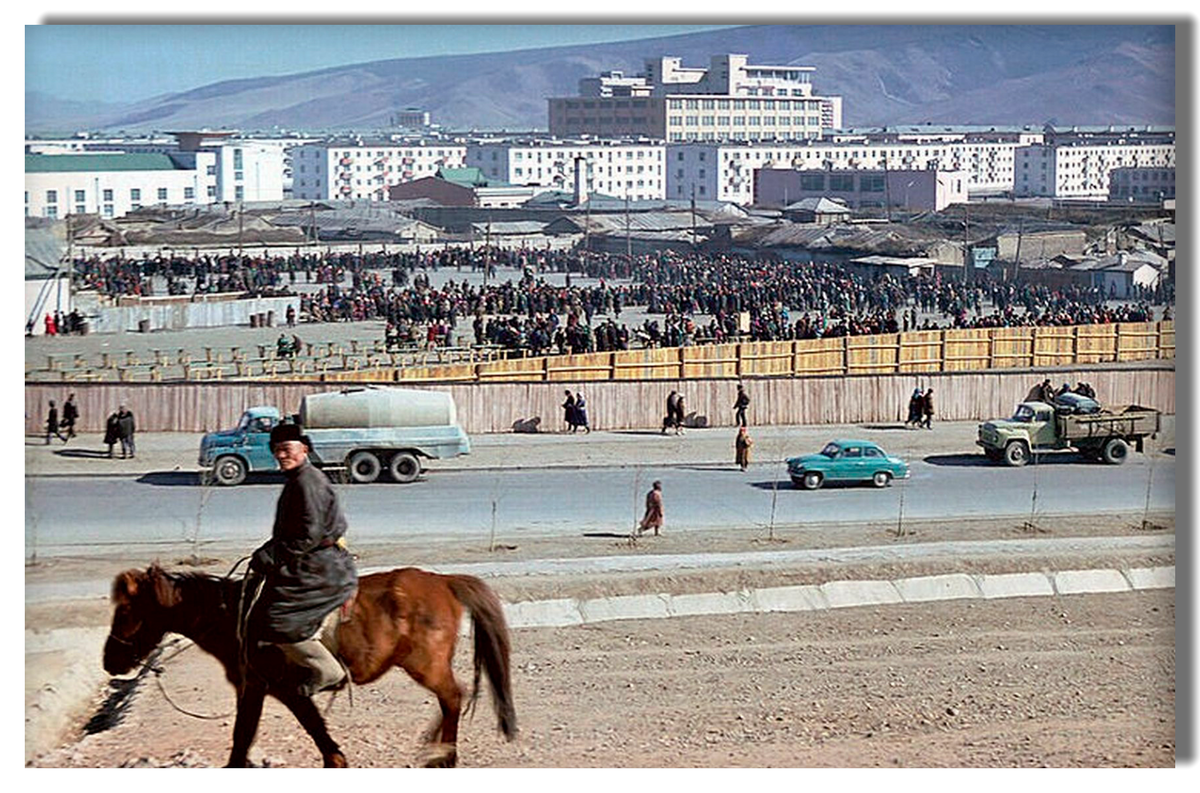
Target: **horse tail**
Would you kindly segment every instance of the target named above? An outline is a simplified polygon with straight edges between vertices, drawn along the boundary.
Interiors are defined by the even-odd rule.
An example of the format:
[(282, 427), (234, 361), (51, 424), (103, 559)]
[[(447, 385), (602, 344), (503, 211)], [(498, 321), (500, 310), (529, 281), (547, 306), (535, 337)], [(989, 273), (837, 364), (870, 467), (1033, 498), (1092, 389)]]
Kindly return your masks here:
[(499, 729), (507, 739), (512, 740), (516, 734), (516, 718), (511, 689), (510, 666), (510, 641), (501, 603), (495, 593), (480, 578), (464, 575), (446, 575), (452, 593), (471, 612), (474, 638), (474, 675), (473, 688), (467, 710), (472, 708), (479, 693), (481, 673), (486, 672), (490, 685)]

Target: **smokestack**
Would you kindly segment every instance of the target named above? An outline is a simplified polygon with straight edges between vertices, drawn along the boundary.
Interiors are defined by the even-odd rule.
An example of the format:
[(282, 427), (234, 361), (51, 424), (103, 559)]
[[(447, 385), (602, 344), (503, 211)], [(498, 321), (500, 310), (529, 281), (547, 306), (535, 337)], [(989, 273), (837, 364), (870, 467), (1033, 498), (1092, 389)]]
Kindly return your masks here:
[(588, 200), (588, 191), (586, 181), (586, 169), (584, 156), (576, 156), (574, 160), (574, 206), (581, 206)]

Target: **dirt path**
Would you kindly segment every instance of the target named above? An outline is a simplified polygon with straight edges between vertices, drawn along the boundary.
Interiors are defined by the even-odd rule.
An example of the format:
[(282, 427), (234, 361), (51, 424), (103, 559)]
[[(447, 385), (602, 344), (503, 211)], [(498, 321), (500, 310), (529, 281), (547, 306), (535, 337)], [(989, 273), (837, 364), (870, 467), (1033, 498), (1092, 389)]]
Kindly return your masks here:
[[(521, 630), (514, 634), (514, 691), (521, 734), (513, 744), (499, 739), (487, 698), (461, 731), (460, 764), (467, 767), (1168, 766), (1174, 764), (1174, 591), (864, 608), (828, 613), (729, 616), (612, 623), (580, 628)], [(35, 766), (220, 765), (228, 748), (232, 718), (202, 721), (175, 711), (154, 681), (140, 689), (120, 725), (37, 758)], [(336, 701), (328, 719), (353, 765), (377, 767), (412, 765), (419, 758), (419, 734), (432, 720), (437, 706), (425, 691), (397, 672)], [(216, 662), (191, 648), (167, 663), (162, 683), (176, 705), (199, 713), (218, 714), (233, 709), (232, 689), (222, 680)], [(284, 710), (271, 702), (252, 757), (274, 766), (315, 767), (320, 757)], [(469, 681), (466, 652), (459, 651), (459, 676)]]

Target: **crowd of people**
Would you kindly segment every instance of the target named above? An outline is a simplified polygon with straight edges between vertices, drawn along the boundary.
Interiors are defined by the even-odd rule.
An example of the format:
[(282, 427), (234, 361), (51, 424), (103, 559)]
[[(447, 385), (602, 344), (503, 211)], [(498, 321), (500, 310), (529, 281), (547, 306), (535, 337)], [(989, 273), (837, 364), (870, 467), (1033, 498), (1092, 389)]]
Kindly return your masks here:
[[(109, 295), (146, 294), (152, 277), (165, 278), (169, 292), (241, 291), (250, 296), (298, 293), (301, 319), (314, 323), (383, 320), (388, 346), (450, 344), (457, 337), (532, 354), (593, 352), (645, 347), (719, 343), (733, 340), (772, 341), (943, 329), (1152, 321), (1156, 304), (1170, 306), (1174, 298), (1171, 286), (1135, 290), (1139, 299), (1117, 303), (1100, 287), (1060, 287), (992, 280), (983, 275), (972, 284), (941, 276), (865, 276), (835, 263), (795, 262), (722, 253), (658, 252), (633, 256), (564, 250), (482, 247), (404, 252), (325, 253), (305, 252), (276, 256), (178, 256), (138, 259), (89, 257), (75, 260), (79, 280)], [(496, 275), (497, 266), (516, 270), (503, 280), (450, 278), (435, 287), (429, 275), (441, 269)], [(620, 319), (633, 306), (651, 316), (632, 327)], [(565, 273), (565, 283), (547, 281), (546, 273)], [(470, 322), (472, 333), (455, 334), (460, 324)], [(572, 276), (586, 276), (590, 282), (571, 284)]]

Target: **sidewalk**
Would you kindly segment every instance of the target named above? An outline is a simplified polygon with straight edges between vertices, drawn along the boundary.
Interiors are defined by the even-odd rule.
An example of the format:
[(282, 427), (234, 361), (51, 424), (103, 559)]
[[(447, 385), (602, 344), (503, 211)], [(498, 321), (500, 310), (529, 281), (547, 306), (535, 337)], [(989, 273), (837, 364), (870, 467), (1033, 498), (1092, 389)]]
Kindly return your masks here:
[[(589, 434), (538, 433), (534, 434), (507, 433), (472, 436), (472, 453), (455, 459), (425, 461), (429, 471), (489, 470), (558, 467), (616, 467), (636, 465), (733, 465), (735, 428), (722, 428), (688, 429), (678, 436), (653, 430), (594, 431)], [(81, 434), (66, 444), (56, 438), (47, 446), (43, 437), (25, 436), (25, 476), (138, 476), (150, 473), (200, 471), (197, 460), (201, 433), (149, 433), (137, 435), (137, 458), (122, 460), (118, 444), (111, 460), (100, 433)], [(976, 422), (935, 423), (932, 430), (910, 430), (899, 424), (784, 426), (750, 427), (750, 433), (755, 442), (751, 455), (752, 464), (779, 462), (788, 457), (819, 451), (826, 442), (835, 438), (854, 438), (875, 441), (889, 453), (911, 461), (932, 454), (976, 454)], [(1173, 419), (1169, 432), (1173, 441)]]

